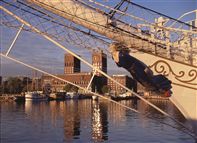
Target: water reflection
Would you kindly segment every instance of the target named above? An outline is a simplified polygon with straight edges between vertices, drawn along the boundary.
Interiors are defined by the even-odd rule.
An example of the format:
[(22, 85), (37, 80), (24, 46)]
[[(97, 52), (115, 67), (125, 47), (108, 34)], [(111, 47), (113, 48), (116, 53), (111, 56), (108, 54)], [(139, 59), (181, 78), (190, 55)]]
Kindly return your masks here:
[[(119, 101), (123, 104), (136, 109), (142, 113), (146, 114), (148, 116), (142, 116), (142, 114), (138, 114), (130, 111), (116, 104), (106, 101), (101, 101), (96, 102), (91, 100), (70, 100), (62, 102), (51, 101), (49, 102), (31, 102), (31, 101), (23, 103), (1, 103), (2, 110), (0, 111), (2, 119), (2, 127), (7, 126), (8, 124), (7, 130), (4, 130), (2, 134), (7, 136), (2, 142), (11, 142), (9, 138), (14, 138), (14, 142), (21, 142), (21, 139), (26, 139), (30, 142), (72, 142), (76, 141), (83, 142), (101, 142), (105, 141), (114, 142), (116, 141), (121, 142), (127, 141), (132, 139), (143, 143), (153, 139), (158, 141), (164, 139), (168, 142), (173, 140), (176, 142), (186, 142), (191, 141), (191, 138), (179, 131), (163, 124), (160, 122), (166, 122), (178, 127), (181, 129), (178, 125), (145, 103), (139, 100)], [(174, 105), (167, 101), (158, 101), (154, 100), (153, 103), (161, 108), (183, 123), (187, 122)], [(23, 127), (18, 132), (19, 124)], [(13, 130), (18, 131), (16, 136)], [(24, 137), (25, 132), (29, 133)], [(141, 138), (141, 134), (143, 134), (143, 138)]]
[(101, 104), (100, 106), (99, 102), (95, 101), (93, 101), (92, 104), (92, 137), (93, 141), (97, 141), (100, 142), (100, 141), (107, 140), (108, 138), (107, 131), (108, 133), (108, 109), (106, 105), (105, 104)]
[(79, 137), (80, 133), (80, 116), (78, 102), (76, 101), (71, 101), (69, 102), (71, 103), (67, 104), (68, 102), (65, 103), (65, 107), (63, 108), (64, 116), (64, 137), (66, 142), (69, 141), (70, 141), (74, 138), (77, 139)]

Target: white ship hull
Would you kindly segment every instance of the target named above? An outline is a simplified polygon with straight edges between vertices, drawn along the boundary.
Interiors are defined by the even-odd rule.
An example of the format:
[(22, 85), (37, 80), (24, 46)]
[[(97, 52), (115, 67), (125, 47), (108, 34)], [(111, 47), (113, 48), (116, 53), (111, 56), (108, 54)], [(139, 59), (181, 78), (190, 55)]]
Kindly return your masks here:
[[(151, 50), (155, 48), (155, 43), (154, 45), (156, 39), (146, 36), (144, 37), (142, 33), (134, 28), (129, 26), (122, 23), (117, 22), (114, 24), (114, 21), (109, 20), (104, 14), (94, 9), (77, 2), (73, 0), (51, 1), (41, 0), (32, 0), (28, 1), (34, 4), (52, 12), (73, 22), (89, 29), (109, 38), (116, 41), (123, 43), (129, 47), (142, 48)], [(188, 120), (192, 121), (194, 129), (196, 129), (197, 115), (197, 67), (187, 64), (179, 62), (175, 62), (175, 61), (157, 57), (150, 54), (144, 54), (146, 53), (141, 54), (137, 53), (131, 54), (151, 67), (155, 74), (158, 73), (166, 75), (172, 82), (173, 86), (172, 90), (173, 94), (170, 99), (177, 107)], [(110, 27), (108, 26), (113, 25), (118, 28), (121, 28), (128, 31), (131, 31), (142, 38), (148, 39), (146, 40), (140, 40), (136, 38), (124, 33), (124, 31), (114, 32), (114, 26)], [(180, 61), (185, 59), (182, 56), (181, 49), (176, 51), (177, 57), (182, 59), (176, 59)], [(159, 49), (164, 52), (163, 55), (170, 53), (170, 46), (168, 43), (167, 46), (168, 52), (162, 48)], [(192, 59), (195, 58), (195, 54), (184, 51), (187, 58), (193, 55)], [(173, 48), (177, 48), (183, 45), (178, 45)], [(63, 6), (62, 3), (67, 3)], [(192, 47), (195, 47), (194, 43)], [(183, 47), (183, 49), (189, 49)], [(102, 28), (107, 27), (109, 28)], [(165, 42), (169, 43), (168, 41)]]
[(48, 97), (43, 95), (39, 95), (41, 94), (34, 92), (36, 93), (33, 92), (29, 92), (25, 94), (25, 100), (28, 101), (44, 101), (48, 100)]
[(154, 74), (163, 74), (167, 76), (172, 82), (172, 91), (173, 93), (170, 99), (174, 104), (177, 107), (187, 120), (191, 122), (194, 130), (197, 134), (197, 67), (177, 62), (171, 61), (166, 59), (153, 56), (153, 55), (142, 53), (136, 52), (138, 53), (131, 53), (131, 55), (135, 57), (149, 65), (154, 72)]

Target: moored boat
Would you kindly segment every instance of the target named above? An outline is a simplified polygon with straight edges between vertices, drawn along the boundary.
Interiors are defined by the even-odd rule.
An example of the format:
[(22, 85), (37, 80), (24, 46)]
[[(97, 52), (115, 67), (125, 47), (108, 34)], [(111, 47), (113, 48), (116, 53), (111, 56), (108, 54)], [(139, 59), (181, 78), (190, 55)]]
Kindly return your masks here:
[(26, 100), (39, 101), (44, 101), (48, 100), (48, 96), (45, 95), (37, 92), (27, 92), (25, 95), (25, 100), (28, 101)]

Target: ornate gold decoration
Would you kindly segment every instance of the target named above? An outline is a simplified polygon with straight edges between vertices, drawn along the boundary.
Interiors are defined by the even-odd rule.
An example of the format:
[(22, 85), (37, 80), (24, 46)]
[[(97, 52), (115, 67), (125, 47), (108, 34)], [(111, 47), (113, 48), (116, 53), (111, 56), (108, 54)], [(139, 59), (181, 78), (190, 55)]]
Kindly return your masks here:
[[(162, 74), (165, 76), (168, 76), (171, 72), (173, 76), (174, 74), (175, 79), (186, 84), (193, 85), (197, 85), (197, 81), (196, 83), (191, 83), (196, 80), (197, 80), (197, 70), (195, 69), (193, 69), (189, 70), (186, 74), (186, 72), (182, 70), (177, 73), (174, 72), (171, 67), (170, 64), (163, 60), (159, 60), (157, 61), (148, 67), (153, 68), (154, 68), (154, 69), (157, 73)], [(187, 80), (183, 80), (184, 75), (185, 76), (187, 76), (190, 78)]]

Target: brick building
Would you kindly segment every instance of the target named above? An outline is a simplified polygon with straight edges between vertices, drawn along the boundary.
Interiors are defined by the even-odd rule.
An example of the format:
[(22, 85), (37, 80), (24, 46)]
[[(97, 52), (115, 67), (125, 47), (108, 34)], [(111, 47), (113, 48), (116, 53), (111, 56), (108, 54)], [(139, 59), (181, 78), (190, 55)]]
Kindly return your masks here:
[[(129, 77), (126, 75), (112, 75), (111, 77), (118, 82), (132, 90), (136, 92), (137, 90), (137, 85), (135, 81), (130, 77)], [(120, 86), (114, 82), (109, 79), (108, 82), (108, 86), (112, 92), (123, 93), (127, 91)]]
[[(91, 73), (83, 72), (79, 73), (67, 74), (59, 75), (55, 75), (60, 78), (71, 82), (85, 88), (87, 87), (92, 76), (92, 73), (90, 72)], [(59, 80), (50, 76), (45, 76), (47, 75), (43, 76), (42, 77), (42, 81), (43, 85), (50, 84), (52, 87), (52, 91), (55, 92), (63, 90), (65, 86), (67, 83), (61, 80)], [(93, 91), (95, 88), (95, 81), (94, 79), (90, 87)]]
[[(80, 72), (81, 65), (80, 60), (69, 54), (65, 54), (64, 63), (65, 61), (64, 68), (64, 74), (60, 75), (55, 75), (58, 77), (62, 79), (64, 79), (80, 86), (85, 88), (88, 86), (93, 74), (94, 70), (91, 72)], [(94, 78), (90, 87), (92, 91), (96, 91), (100, 93), (103, 86), (106, 85), (113, 91), (115, 91), (119, 93), (126, 91), (124, 89), (109, 80), (101, 74), (97, 72)], [(107, 73), (107, 56), (101, 51), (94, 51), (92, 55), (92, 65), (98, 68), (104, 72)], [(66, 83), (60, 80), (53, 78), (49, 76), (42, 76), (42, 85), (50, 84), (52, 88), (52, 91), (55, 92), (63, 90), (66, 84)], [(134, 82), (130, 77), (123, 75), (113, 75), (112, 78), (116, 80), (125, 86), (126, 86), (131, 89), (135, 90), (135, 86)]]
[[(94, 51), (92, 55), (92, 65), (96, 67), (102, 71), (106, 73), (107, 73), (107, 55), (102, 52), (104, 51)], [(95, 74), (100, 76), (101, 74), (98, 72)], [(94, 70), (93, 71), (94, 73)]]
[(65, 54), (64, 61), (64, 74), (79, 73), (80, 71), (81, 65), (80, 60), (70, 54)]

